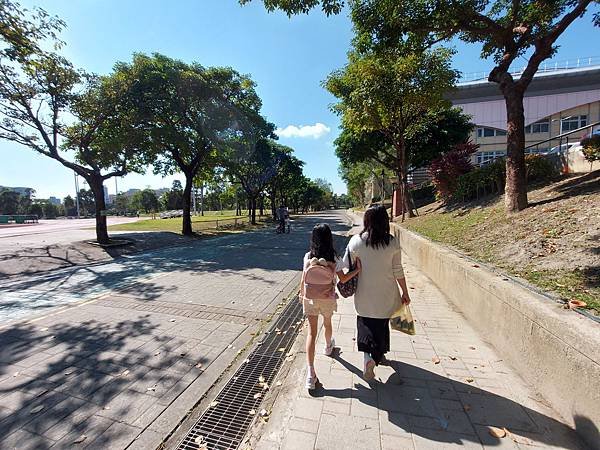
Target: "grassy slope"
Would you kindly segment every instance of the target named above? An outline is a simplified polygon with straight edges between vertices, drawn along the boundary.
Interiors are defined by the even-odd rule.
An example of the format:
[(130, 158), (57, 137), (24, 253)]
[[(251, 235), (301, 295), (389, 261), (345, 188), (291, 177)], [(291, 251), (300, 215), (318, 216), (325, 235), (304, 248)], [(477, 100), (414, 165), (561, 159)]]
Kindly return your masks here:
[(586, 176), (567, 179), (549, 186), (531, 190), (529, 196), (532, 207), (514, 216), (506, 217), (501, 198), (474, 203), (459, 209), (446, 209), (437, 204), (424, 208), (421, 216), (407, 221), (404, 226), (436, 241), (451, 245), (473, 257), (502, 269), (513, 275), (521, 277), (544, 290), (553, 292), (565, 300), (576, 299), (585, 301), (590, 309), (600, 313), (600, 249), (598, 243), (600, 239), (600, 170)]

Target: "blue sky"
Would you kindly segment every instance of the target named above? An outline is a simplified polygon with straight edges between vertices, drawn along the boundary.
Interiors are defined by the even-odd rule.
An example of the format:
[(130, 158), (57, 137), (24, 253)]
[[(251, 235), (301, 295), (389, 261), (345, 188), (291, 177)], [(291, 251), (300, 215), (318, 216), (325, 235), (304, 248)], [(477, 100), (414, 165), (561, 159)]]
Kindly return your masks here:
[[(133, 52), (158, 52), (190, 62), (197, 61), (206, 66), (231, 66), (243, 73), (250, 74), (257, 83), (257, 90), (263, 100), (263, 112), (269, 120), (285, 131), (279, 141), (295, 149), (298, 157), (306, 162), (305, 171), (308, 176), (325, 178), (331, 182), (336, 192), (345, 192), (345, 187), (337, 173), (337, 162), (332, 143), (337, 135), (339, 120), (327, 107), (335, 100), (321, 87), (321, 81), (333, 70), (344, 65), (352, 34), (350, 21), (345, 15), (328, 17), (318, 12), (290, 18), (280, 13), (267, 13), (259, 0), (241, 8), (236, 0), (179, 0), (175, 2), (162, 0), (34, 0), (21, 0), (24, 6), (43, 6), (48, 12), (59, 16), (67, 22), (67, 28), (62, 35), (67, 44), (63, 51), (76, 65), (88, 71), (104, 74), (109, 72), (116, 61), (129, 61)], [(74, 191), (72, 173), (55, 161), (12, 143), (0, 141), (0, 185), (34, 187), (39, 199), (53, 195), (61, 198)], [(556, 58), (560, 60), (600, 55), (600, 51), (593, 43), (598, 41), (598, 29), (592, 28), (589, 12), (586, 18), (580, 19), (559, 40), (561, 48)], [(454, 60), (455, 67), (464, 72), (488, 70), (492, 63), (480, 60), (478, 46), (456, 43), (458, 52)], [(166, 187), (180, 175), (163, 178), (149, 174), (143, 175), (132, 174), (118, 180), (119, 191), (131, 188)], [(115, 183), (112, 179), (107, 184), (110, 193), (114, 193)]]

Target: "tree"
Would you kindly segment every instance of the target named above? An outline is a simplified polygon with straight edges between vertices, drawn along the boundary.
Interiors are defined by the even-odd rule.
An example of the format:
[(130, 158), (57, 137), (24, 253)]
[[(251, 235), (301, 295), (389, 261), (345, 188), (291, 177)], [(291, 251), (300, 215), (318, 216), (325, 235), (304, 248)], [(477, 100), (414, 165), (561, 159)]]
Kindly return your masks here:
[(68, 216), (75, 216), (77, 213), (75, 201), (69, 194), (68, 196), (67, 196), (63, 199), (63, 203), (65, 211), (65, 215)]
[[(28, 35), (28, 49), (17, 53), (15, 58), (0, 58), (0, 138), (15, 142), (53, 159), (82, 176), (88, 183), (93, 192), (96, 204), (96, 236), (99, 243), (109, 242), (106, 224), (103, 181), (114, 176), (122, 176), (131, 171), (142, 171), (145, 164), (135, 158), (138, 148), (134, 141), (138, 136), (134, 128), (125, 122), (129, 117), (126, 111), (131, 92), (131, 79), (92, 76), (75, 69), (70, 62), (58, 54), (41, 50), (37, 38), (54, 36), (54, 32), (59, 30), (61, 22), (54, 22), (44, 15), (39, 19), (41, 32)], [(6, 36), (6, 26), (10, 29), (12, 22), (25, 20), (22, 15), (4, 7), (11, 2), (4, 2), (1, 11), (1, 37), (8, 43), (12, 42)], [(74, 160), (69, 159), (63, 150), (74, 151)]]
[(276, 209), (278, 203), (286, 205), (290, 202), (290, 197), (299, 186), (303, 177), (303, 168), (304, 162), (293, 156), (293, 150), (288, 147), (280, 146), (282, 153), (282, 159), (277, 169), (276, 173), (268, 185), (267, 190), (271, 207), (271, 213), (275, 221), (276, 218)]
[(237, 111), (260, 110), (261, 103), (251, 80), (230, 68), (206, 68), (196, 63), (189, 64), (158, 54), (150, 56), (136, 53), (131, 64), (119, 63), (118, 71), (137, 80), (141, 95), (138, 104), (140, 119), (146, 126), (150, 150), (155, 158), (153, 164), (157, 173), (168, 174), (182, 172), (186, 178), (183, 193), (183, 213), (182, 234), (189, 235), (193, 233), (190, 214), (191, 210), (191, 196), (194, 179), (200, 170), (213, 167), (216, 163), (216, 143), (234, 124)]
[(89, 215), (97, 213), (96, 212), (95, 196), (93, 190), (80, 189), (78, 195), (80, 207), (80, 213), (85, 216)]
[(144, 211), (145, 213), (156, 212), (159, 208), (159, 202), (158, 198), (153, 190), (149, 188), (136, 192), (132, 197), (131, 200), (131, 205), (133, 209), (140, 211)]
[(581, 140), (582, 150), (585, 158), (590, 164), (590, 170), (591, 170), (595, 161), (600, 161), (600, 134), (592, 134), (588, 136)]
[[(527, 207), (526, 173), (524, 147), (524, 95), (541, 63), (556, 53), (557, 49), (556, 41), (575, 20), (584, 15), (589, 5), (599, 0), (560, 0), (549, 2), (541, 2), (534, 0), (492, 0), (476, 1), (428, 0), (356, 0), (351, 2), (352, 18), (356, 33), (355, 44), (360, 52), (382, 51), (405, 46), (422, 49), (457, 37), (468, 43), (480, 43), (482, 47), (481, 58), (493, 57), (495, 65), (488, 75), (488, 80), (497, 83), (504, 97), (507, 111), (507, 141), (505, 206), (508, 212), (517, 212)], [(289, 14), (306, 13), (312, 8), (319, 6), (328, 14), (338, 14), (344, 2), (340, 0), (262, 0), (269, 10), (282, 9)], [(527, 64), (516, 78), (510, 71), (512, 64), (526, 58)], [(600, 26), (600, 13), (596, 13), (593, 18), (594, 25)], [(241, 0), (242, 5), (251, 0)]]
[(227, 146), (224, 148), (223, 163), (228, 174), (239, 182), (247, 197), (250, 211), (251, 223), (256, 225), (256, 218), (257, 200), (267, 186), (277, 174), (279, 166), (284, 158), (285, 148), (264, 136), (274, 128), (270, 124), (265, 128), (248, 128), (227, 142)]
[(39, 203), (36, 202), (31, 205), (29, 209), (29, 214), (35, 215), (39, 218), (43, 217), (44, 215), (44, 211), (43, 204)]
[[(412, 217), (413, 209), (409, 202), (407, 180), (409, 164), (407, 155), (411, 152), (406, 142), (426, 127), (431, 114), (437, 115), (449, 105), (442, 95), (454, 86), (457, 76), (457, 72), (450, 68), (449, 50), (439, 48), (435, 50), (419, 53), (406, 54), (396, 51), (386, 53), (367, 55), (351, 52), (346, 67), (331, 74), (325, 82), (326, 88), (340, 100), (332, 109), (342, 117), (342, 128), (359, 135), (362, 140), (366, 133), (370, 141), (376, 138), (378, 154), (382, 154), (387, 162), (393, 161), (393, 169), (398, 179), (398, 191), (401, 204), (402, 218), (407, 211)], [(378, 160), (381, 164), (386, 165), (383, 160)]]
[(163, 194), (159, 200), (160, 203), (163, 209), (168, 210), (181, 210), (183, 205), (183, 188), (179, 180), (174, 180), (171, 189)]
[[(480, 43), (482, 47), (482, 58), (492, 57), (495, 65), (488, 75), (488, 80), (497, 84), (505, 100), (507, 115), (507, 141), (505, 206), (508, 212), (517, 212), (527, 207), (526, 173), (524, 147), (524, 112), (523, 99), (526, 91), (541, 63), (557, 51), (556, 41), (569, 25), (585, 13), (588, 6), (597, 0), (564, 0), (549, 2), (540, 2), (532, 0), (462, 2), (430, 0), (417, 1), (364, 0), (353, 2), (352, 16), (357, 34), (356, 45), (363, 51), (386, 51), (394, 47), (430, 47), (440, 42), (457, 37), (469, 43)], [(513, 64), (526, 58), (525, 69), (516, 78), (510, 71)], [(600, 12), (594, 16), (595, 25), (600, 25)]]
[(126, 215), (129, 209), (129, 207), (130, 199), (123, 193), (118, 193), (115, 198), (114, 205), (114, 207), (117, 212), (117, 214)]
[(44, 201), (43, 204), (44, 217), (47, 219), (54, 219), (57, 217), (58, 213), (58, 207), (48, 201)]
[(0, 192), (0, 214), (9, 215), (17, 214), (19, 209), (20, 198), (20, 194), (14, 191), (6, 189), (2, 189)]

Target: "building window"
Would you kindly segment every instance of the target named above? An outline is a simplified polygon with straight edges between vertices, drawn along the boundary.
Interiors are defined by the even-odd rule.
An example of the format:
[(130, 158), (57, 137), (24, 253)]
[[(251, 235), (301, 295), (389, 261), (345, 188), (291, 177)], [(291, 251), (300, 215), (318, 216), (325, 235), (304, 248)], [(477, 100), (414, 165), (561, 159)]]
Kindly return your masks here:
[(527, 134), (538, 133), (548, 133), (549, 131), (549, 120), (547, 119), (545, 120), (539, 121), (529, 125), (525, 127), (525, 133)]
[(587, 125), (587, 115), (580, 115), (578, 116), (570, 116), (565, 118), (561, 120), (561, 134), (567, 132), (572, 131)]
[(485, 127), (480, 127), (478, 128), (477, 129), (477, 137), (479, 138), (484, 137), (505, 136), (507, 131), (503, 130)]
[(477, 161), (478, 165), (484, 165), (489, 163), (495, 160), (495, 159), (505, 157), (506, 153), (505, 151), (489, 151), (485, 152), (481, 152), (477, 153)]

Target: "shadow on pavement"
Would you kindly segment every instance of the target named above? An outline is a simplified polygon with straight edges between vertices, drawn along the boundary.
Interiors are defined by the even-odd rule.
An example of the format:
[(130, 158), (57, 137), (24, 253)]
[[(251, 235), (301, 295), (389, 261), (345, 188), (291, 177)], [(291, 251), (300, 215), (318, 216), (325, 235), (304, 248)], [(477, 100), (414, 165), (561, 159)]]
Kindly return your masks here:
[(102, 323), (91, 320), (73, 325), (62, 323), (45, 329), (30, 325), (19, 326), (0, 332), (0, 448), (27, 448), (44, 449), (58, 441), (57, 448), (73, 448), (85, 435), (83, 446), (92, 442), (102, 448), (102, 443), (117, 445), (122, 439), (131, 440), (159, 415), (182, 389), (180, 383), (191, 383), (203, 370), (196, 365), (206, 361), (204, 357), (188, 353), (193, 359), (179, 349), (185, 340), (162, 335), (166, 325), (153, 324), (146, 315), (135, 320), (124, 320)]
[[(400, 433), (405, 432), (442, 444), (464, 445), (468, 441), (489, 446), (505, 445), (510, 438), (499, 439), (489, 434), (487, 426), (505, 427), (514, 434), (517, 443), (525, 445), (545, 444), (570, 449), (585, 449), (584, 444), (572, 445), (580, 442), (574, 431), (561, 422), (504, 397), (474, 386), (454, 380), (404, 362), (389, 361), (394, 373), (384, 382), (374, 381), (367, 387), (361, 384), (355, 384), (354, 388), (336, 389), (318, 388), (312, 396), (321, 398), (356, 399), (387, 414), (387, 419)], [(344, 368), (362, 378), (362, 370), (336, 354), (335, 358)], [(579, 417), (575, 421), (578, 428), (594, 426), (587, 418)]]
[[(308, 215), (294, 221), (292, 233), (277, 235), (273, 229), (227, 236), (207, 241), (190, 241), (186, 244), (142, 253), (108, 262), (59, 270), (46, 274), (28, 277), (4, 283), (0, 288), (5, 295), (0, 302), (0, 313), (7, 317), (25, 307), (34, 313), (61, 304), (61, 298), (85, 299), (98, 296), (109, 291), (117, 293), (134, 293), (138, 299), (151, 301), (167, 293), (176, 295), (179, 287), (176, 283), (169, 285), (152, 281), (157, 276), (163, 274), (187, 273), (194, 275), (217, 273), (220, 278), (232, 275), (245, 277), (250, 281), (262, 281), (268, 284), (276, 284), (268, 273), (301, 269), (303, 255), (308, 250), (310, 233), (314, 225), (325, 218), (335, 233), (343, 233), (348, 229), (339, 213), (325, 214), (315, 217)], [(336, 239), (339, 248), (343, 248), (340, 244), (342, 240)]]

